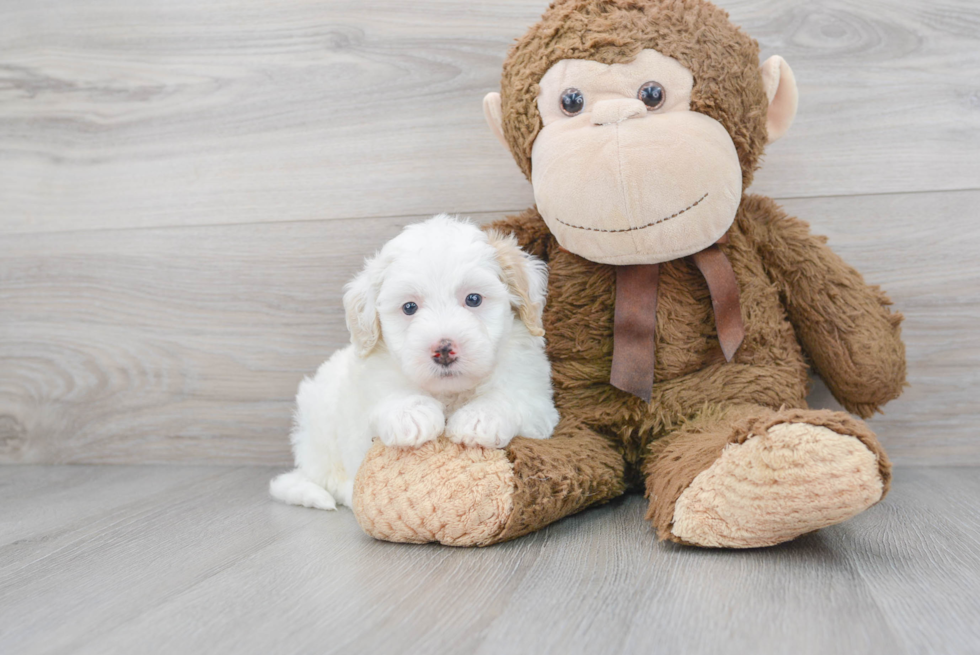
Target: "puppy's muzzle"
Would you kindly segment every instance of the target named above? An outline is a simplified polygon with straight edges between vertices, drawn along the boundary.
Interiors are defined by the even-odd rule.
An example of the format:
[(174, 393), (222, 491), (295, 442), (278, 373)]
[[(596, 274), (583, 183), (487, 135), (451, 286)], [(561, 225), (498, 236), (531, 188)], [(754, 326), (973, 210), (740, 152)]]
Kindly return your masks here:
[(431, 357), (433, 361), (440, 366), (447, 367), (457, 360), (456, 348), (455, 343), (447, 339), (441, 339), (437, 346), (433, 348)]

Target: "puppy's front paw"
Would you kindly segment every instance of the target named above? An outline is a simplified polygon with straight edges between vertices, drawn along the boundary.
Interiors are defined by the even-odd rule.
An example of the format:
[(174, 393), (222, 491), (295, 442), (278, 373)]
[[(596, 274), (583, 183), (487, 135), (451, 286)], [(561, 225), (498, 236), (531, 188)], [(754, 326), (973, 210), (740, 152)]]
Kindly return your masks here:
[(467, 446), (481, 446), (489, 448), (505, 448), (516, 435), (519, 422), (509, 411), (498, 406), (474, 403), (461, 408), (449, 419), (446, 430), (446, 435), (451, 441)]
[(376, 410), (374, 424), (378, 435), (384, 444), (390, 446), (415, 447), (432, 440), (442, 434), (445, 428), (445, 418), (440, 403), (431, 398), (423, 396), (413, 396), (399, 401), (384, 404)]

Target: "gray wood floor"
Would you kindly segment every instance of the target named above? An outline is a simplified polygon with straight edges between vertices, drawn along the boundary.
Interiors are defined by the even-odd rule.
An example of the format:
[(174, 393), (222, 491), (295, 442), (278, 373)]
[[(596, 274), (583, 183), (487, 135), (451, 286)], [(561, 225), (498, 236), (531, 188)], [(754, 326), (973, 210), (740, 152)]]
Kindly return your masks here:
[[(531, 188), (483, 123), (481, 97), (499, 86), (500, 68), (509, 44), (540, 16), (547, 0), (362, 0), (283, 0), (275, 2), (172, 0), (8, 0), (0, 4), (0, 463), (123, 463), (286, 464), (290, 459), (286, 436), (295, 386), (346, 339), (339, 290), (370, 253), (406, 223), (443, 210), (486, 220), (532, 205)], [(889, 292), (904, 315), (911, 388), (871, 423), (894, 459), (904, 464), (980, 464), (980, 91), (980, 4), (973, 0), (718, 0), (759, 43), (763, 57), (781, 53), (793, 67), (800, 86), (800, 112), (789, 134), (770, 148), (751, 191), (772, 195), (824, 234), (836, 250)], [(818, 388), (817, 405), (829, 402)]]
[(170, 466), (0, 466), (0, 652), (14, 654), (53, 653), (559, 653), (563, 655), (615, 653), (823, 654), (980, 653), (980, 469), (910, 467), (898, 470), (890, 497), (854, 520), (776, 548), (748, 551), (712, 551), (657, 544), (642, 516), (646, 504), (636, 495), (568, 519), (523, 539), (482, 550), (388, 544), (371, 540), (360, 531), (349, 511), (325, 512), (279, 505), (267, 497), (266, 484), (274, 469), (259, 467), (225, 468)]

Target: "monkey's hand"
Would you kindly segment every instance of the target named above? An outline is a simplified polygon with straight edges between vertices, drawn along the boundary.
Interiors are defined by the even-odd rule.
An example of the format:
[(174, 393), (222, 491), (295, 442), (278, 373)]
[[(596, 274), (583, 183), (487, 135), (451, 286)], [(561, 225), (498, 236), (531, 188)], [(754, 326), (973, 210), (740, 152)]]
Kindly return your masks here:
[(859, 272), (848, 265), (826, 245), (826, 238), (812, 235), (807, 223), (787, 216), (770, 198), (750, 197), (745, 201), (749, 216), (764, 230), (758, 246), (771, 280), (778, 286), (784, 304), (797, 335), (814, 366), (833, 394), (846, 409), (867, 419), (883, 405), (899, 395), (906, 383), (905, 348), (900, 335), (901, 314), (889, 311), (891, 301), (879, 287), (866, 284)]

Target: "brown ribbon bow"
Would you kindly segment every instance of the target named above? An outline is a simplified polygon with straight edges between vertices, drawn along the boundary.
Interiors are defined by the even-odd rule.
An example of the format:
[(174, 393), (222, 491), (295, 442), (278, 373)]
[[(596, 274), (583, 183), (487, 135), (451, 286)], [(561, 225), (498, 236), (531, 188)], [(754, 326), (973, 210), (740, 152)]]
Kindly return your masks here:
[[(656, 314), (659, 277), (659, 264), (617, 266), (614, 328), (614, 349), (610, 381), (613, 386), (650, 402), (654, 378)], [(706, 280), (711, 297), (719, 342), (726, 360), (730, 361), (743, 341), (745, 334), (741, 313), (737, 282), (731, 264), (716, 243), (690, 256)], [(717, 242), (727, 242), (727, 235)]]

